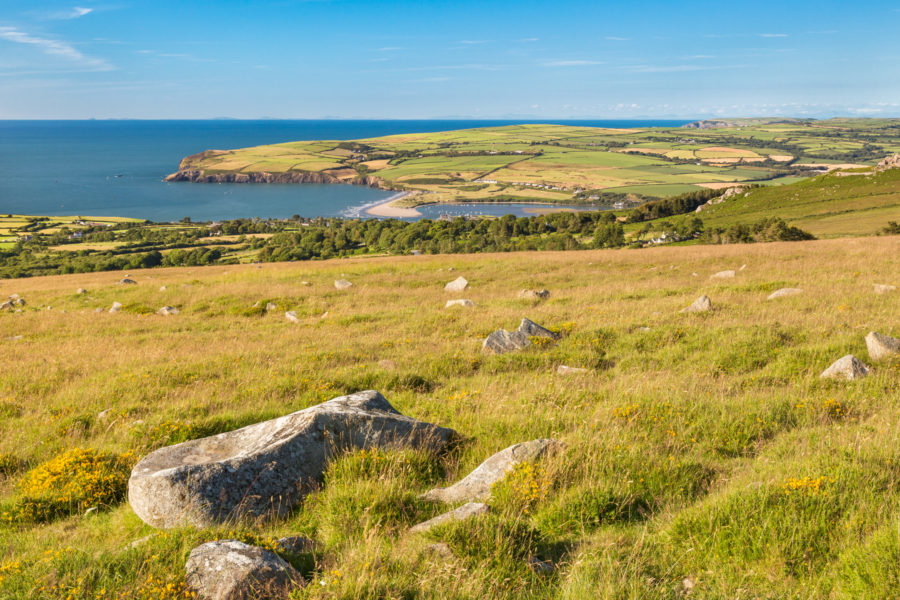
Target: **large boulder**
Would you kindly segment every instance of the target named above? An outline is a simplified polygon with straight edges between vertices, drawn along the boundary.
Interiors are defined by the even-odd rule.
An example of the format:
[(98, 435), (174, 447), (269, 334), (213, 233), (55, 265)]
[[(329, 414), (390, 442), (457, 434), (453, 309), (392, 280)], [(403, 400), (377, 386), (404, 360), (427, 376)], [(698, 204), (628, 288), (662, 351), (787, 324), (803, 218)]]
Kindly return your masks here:
[(456, 279), (450, 282), (445, 285), (444, 290), (450, 292), (457, 292), (465, 290), (468, 286), (468, 281), (463, 277), (461, 276)]
[(492, 485), (499, 481), (518, 464), (522, 462), (537, 460), (550, 450), (558, 446), (559, 442), (553, 439), (538, 439), (513, 445), (493, 455), (486, 460), (464, 478), (451, 486), (444, 488), (436, 488), (428, 491), (422, 497), (427, 500), (449, 503), (468, 501), (486, 500), (490, 497)]
[(820, 378), (851, 380), (862, 378), (868, 375), (869, 371), (868, 367), (853, 355), (846, 355), (836, 361), (824, 371), (820, 374)]
[(192, 550), (186, 564), (186, 586), (201, 600), (233, 600), (286, 599), (292, 589), (306, 584), (301, 575), (288, 563), (271, 551), (234, 540), (227, 539), (205, 543)]
[(489, 507), (483, 503), (469, 502), (460, 507), (413, 526), (409, 531), (413, 533), (424, 533), (436, 526), (444, 524), (453, 521), (460, 521), (472, 518), (489, 512)]
[(782, 288), (775, 291), (767, 297), (767, 300), (772, 300), (780, 298), (798, 295), (803, 293), (803, 290), (799, 288)]
[(504, 329), (500, 329), (491, 333), (483, 342), (482, 350), (498, 354), (502, 354), (523, 349), (531, 345), (531, 342), (526, 334), (519, 331), (510, 332)]
[(189, 524), (207, 526), (247, 516), (282, 516), (317, 486), (328, 463), (333, 456), (352, 449), (409, 447), (440, 451), (456, 436), (454, 431), (401, 415), (378, 391), (366, 391), (337, 398), (285, 416), (214, 436), (193, 440), (159, 449), (146, 456), (133, 468), (128, 487), (128, 500), (136, 514), (148, 524), (162, 529)]
[(869, 355), (872, 360), (876, 361), (900, 355), (900, 339), (895, 338), (875, 332), (870, 332), (865, 339)]
[(680, 310), (680, 312), (685, 313), (705, 312), (711, 310), (712, 307), (710, 298), (704, 294), (696, 300), (690, 305)]

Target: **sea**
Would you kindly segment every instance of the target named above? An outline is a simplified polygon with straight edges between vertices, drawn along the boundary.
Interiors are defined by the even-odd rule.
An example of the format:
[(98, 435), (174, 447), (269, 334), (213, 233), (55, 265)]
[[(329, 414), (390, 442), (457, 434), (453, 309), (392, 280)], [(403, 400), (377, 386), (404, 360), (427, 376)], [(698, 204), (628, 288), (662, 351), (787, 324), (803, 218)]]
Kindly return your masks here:
[[(576, 121), (464, 120), (163, 120), (0, 121), (0, 214), (104, 216), (131, 217), (160, 222), (175, 221), (188, 217), (197, 222), (243, 218), (334, 217), (371, 218), (364, 210), (393, 196), (392, 192), (351, 185), (207, 184), (162, 181), (166, 175), (176, 171), (181, 157), (211, 149), (227, 149), (300, 140), (345, 140), (404, 133), (414, 133), (527, 123), (549, 123), (616, 128), (681, 126), (688, 120), (582, 120)], [(436, 218), (442, 215), (533, 215), (534, 204), (431, 205), (419, 209), (423, 218)]]

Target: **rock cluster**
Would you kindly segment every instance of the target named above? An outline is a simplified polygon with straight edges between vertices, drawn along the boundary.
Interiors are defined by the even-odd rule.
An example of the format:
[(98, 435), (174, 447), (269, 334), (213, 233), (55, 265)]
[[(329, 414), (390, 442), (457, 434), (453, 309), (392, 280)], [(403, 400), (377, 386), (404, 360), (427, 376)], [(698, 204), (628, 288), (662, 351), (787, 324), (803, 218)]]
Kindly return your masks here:
[(10, 311), (26, 306), (26, 301), (17, 294), (11, 294), (0, 306), (0, 310), (5, 310)]

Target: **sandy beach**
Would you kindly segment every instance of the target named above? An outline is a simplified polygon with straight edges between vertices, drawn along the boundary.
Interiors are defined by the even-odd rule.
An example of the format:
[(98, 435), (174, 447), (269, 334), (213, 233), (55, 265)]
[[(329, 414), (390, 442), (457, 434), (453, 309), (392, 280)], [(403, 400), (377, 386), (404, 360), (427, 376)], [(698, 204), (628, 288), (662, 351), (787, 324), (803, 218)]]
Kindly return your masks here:
[(422, 216), (420, 212), (414, 208), (408, 208), (393, 206), (394, 201), (395, 202), (408, 194), (402, 194), (390, 198), (384, 202), (372, 206), (365, 209), (366, 213), (373, 216), (385, 217), (406, 218), (417, 217)]

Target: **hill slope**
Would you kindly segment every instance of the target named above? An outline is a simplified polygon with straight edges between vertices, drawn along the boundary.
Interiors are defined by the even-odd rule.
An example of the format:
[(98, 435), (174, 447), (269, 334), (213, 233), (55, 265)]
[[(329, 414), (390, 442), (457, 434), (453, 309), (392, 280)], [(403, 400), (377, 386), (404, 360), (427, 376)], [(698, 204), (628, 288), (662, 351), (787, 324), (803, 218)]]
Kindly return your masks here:
[[(415, 257), (134, 271), (137, 285), (117, 286), (115, 274), (84, 274), (3, 282), (4, 293), (18, 293), (28, 301), (22, 313), (0, 313), (5, 358), (0, 383), (0, 596), (6, 598), (185, 598), (183, 567), (190, 548), (207, 539), (234, 537), (269, 546), (278, 535), (305, 533), (319, 544), (317, 552), (289, 557), (313, 583), (295, 597), (516, 598), (679, 598), (690, 592), (704, 598), (889, 598), (895, 596), (900, 491), (900, 363), (877, 363), (870, 377), (856, 382), (825, 382), (817, 375), (835, 359), (851, 352), (869, 363), (862, 337), (871, 329), (898, 337), (898, 292), (875, 295), (872, 284), (900, 284), (900, 237), (743, 246), (677, 247), (630, 251)], [(122, 500), (119, 478), (104, 479), (112, 492), (85, 517), (83, 504), (44, 505), (46, 522), (30, 523), (20, 510), (53, 492), (70, 475), (84, 488), (98, 470), (65, 454), (77, 447), (115, 453), (126, 464), (154, 448), (300, 410), (342, 393), (377, 388), (404, 414), (458, 430), (466, 440), (444, 458), (410, 452), (353, 454), (333, 464), (322, 488), (286, 519), (206, 529), (177, 529), (161, 534), (142, 524)], [(494, 492), (491, 514), (423, 537), (407, 533), (408, 527), (443, 510), (417, 494), (456, 480), (498, 449), (537, 437), (557, 437), (567, 444), (563, 454), (520, 471)], [(512, 329), (525, 316), (566, 333), (560, 342), (500, 357), (481, 354), (481, 339), (496, 328)], [(475, 309), (445, 309), (443, 285), (463, 274)], [(38, 485), (28, 470), (53, 459), (71, 469)], [(703, 293), (712, 297), (714, 311), (696, 316), (677, 312)], [(520, 288), (549, 288), (551, 298), (538, 304), (516, 298)], [(530, 555), (554, 562), (553, 574), (533, 573), (525, 564)], [(766, 295), (781, 287), (803, 287), (799, 295), (769, 302)], [(590, 373), (563, 377), (554, 372), (559, 364), (590, 369)], [(744, 266), (733, 279), (711, 280), (709, 274)], [(165, 304), (181, 309), (177, 316), (146, 315)], [(331, 283), (341, 276), (355, 285), (337, 292)], [(445, 541), (450, 554), (435, 554), (428, 545)], [(283, 311), (296, 310), (301, 323), (288, 323)], [(115, 300), (125, 305), (117, 315), (105, 312)]]

